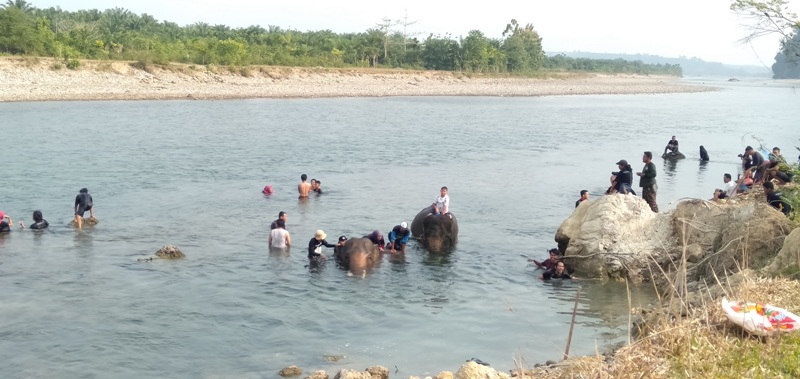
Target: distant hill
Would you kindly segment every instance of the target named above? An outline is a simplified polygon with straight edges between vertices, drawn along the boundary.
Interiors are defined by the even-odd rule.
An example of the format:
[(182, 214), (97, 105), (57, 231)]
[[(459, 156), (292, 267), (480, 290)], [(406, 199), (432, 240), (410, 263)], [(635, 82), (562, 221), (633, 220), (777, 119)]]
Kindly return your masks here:
[(645, 54), (624, 54), (577, 52), (546, 52), (547, 56), (552, 56), (562, 54), (568, 57), (577, 58), (602, 59), (622, 59), (630, 61), (638, 60), (647, 64), (678, 64), (682, 67), (684, 76), (718, 76), (733, 77), (737, 76), (758, 77), (771, 77), (773, 74), (770, 68), (760, 66), (723, 64), (719, 62), (708, 62), (695, 57), (689, 58), (682, 56), (678, 58), (674, 58)]

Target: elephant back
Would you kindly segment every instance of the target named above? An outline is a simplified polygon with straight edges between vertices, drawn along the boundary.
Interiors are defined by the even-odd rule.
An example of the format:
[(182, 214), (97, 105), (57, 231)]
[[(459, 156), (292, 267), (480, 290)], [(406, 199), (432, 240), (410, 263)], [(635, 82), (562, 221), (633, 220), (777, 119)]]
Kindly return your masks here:
[(424, 208), (416, 215), (412, 221), (411, 226), (411, 233), (414, 238), (421, 238), (423, 231), (423, 227), (424, 221), (427, 215), (431, 213), (432, 210), (430, 206)]

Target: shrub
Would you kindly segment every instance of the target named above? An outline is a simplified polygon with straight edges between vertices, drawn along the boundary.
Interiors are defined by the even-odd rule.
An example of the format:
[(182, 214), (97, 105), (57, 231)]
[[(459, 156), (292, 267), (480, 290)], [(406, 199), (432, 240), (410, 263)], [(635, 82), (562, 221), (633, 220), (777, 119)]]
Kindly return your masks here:
[(81, 64), (79, 60), (77, 59), (71, 58), (66, 61), (66, 67), (73, 70), (78, 68)]

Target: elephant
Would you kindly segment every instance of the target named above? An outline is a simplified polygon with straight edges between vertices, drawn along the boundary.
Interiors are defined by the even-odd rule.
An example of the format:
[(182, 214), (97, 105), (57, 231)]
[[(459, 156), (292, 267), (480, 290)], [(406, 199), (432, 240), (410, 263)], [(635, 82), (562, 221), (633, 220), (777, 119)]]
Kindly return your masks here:
[(348, 272), (354, 275), (364, 275), (367, 269), (375, 266), (380, 262), (381, 256), (380, 250), (369, 238), (354, 238), (346, 241), (344, 245), (336, 248), (334, 255), (339, 263), (343, 266), (348, 268)]
[(432, 252), (439, 252), (446, 251), (454, 247), (457, 242), (458, 230), (458, 223), (456, 217), (451, 212), (444, 215), (433, 215), (431, 207), (426, 207), (416, 215), (412, 222), (411, 227), (412, 236), (420, 240), (427, 249)]

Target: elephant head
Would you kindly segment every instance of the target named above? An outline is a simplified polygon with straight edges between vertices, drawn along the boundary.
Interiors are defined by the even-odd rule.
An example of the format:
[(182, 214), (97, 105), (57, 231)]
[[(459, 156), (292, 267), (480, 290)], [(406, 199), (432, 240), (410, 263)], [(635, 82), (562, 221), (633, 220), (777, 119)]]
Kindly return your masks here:
[(361, 275), (365, 274), (367, 268), (375, 267), (380, 261), (381, 254), (379, 248), (372, 243), (368, 238), (354, 238), (349, 240), (342, 246), (337, 248), (334, 255), (341, 265), (348, 268), (348, 272), (354, 275)]
[(456, 217), (451, 213), (444, 215), (432, 215), (432, 207), (426, 207), (416, 215), (412, 222), (411, 229), (413, 237), (420, 239), (427, 249), (433, 252), (437, 252), (446, 251), (450, 249), (457, 243), (458, 225)]

